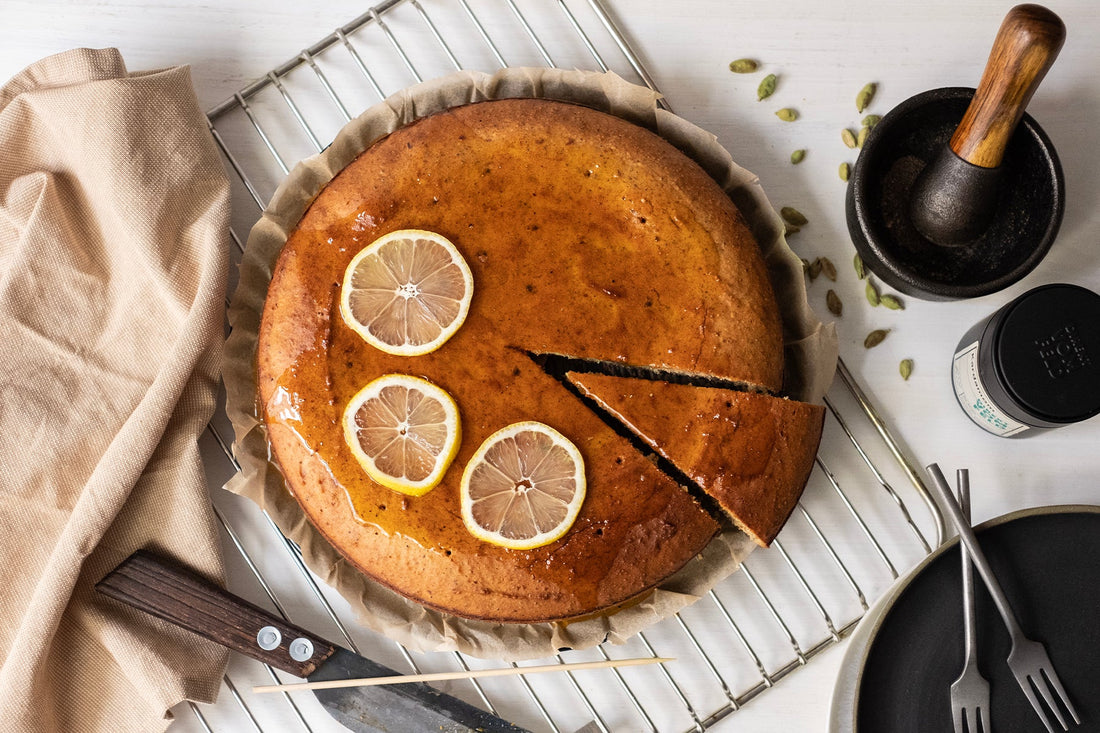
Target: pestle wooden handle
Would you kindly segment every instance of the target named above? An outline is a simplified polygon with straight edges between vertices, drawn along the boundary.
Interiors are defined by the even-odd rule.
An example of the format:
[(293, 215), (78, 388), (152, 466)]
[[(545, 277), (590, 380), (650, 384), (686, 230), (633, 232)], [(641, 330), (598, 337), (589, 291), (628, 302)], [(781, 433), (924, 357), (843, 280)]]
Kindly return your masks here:
[(950, 140), (950, 148), (963, 160), (983, 168), (994, 168), (1000, 165), (1007, 144), (1033, 94), (1055, 59), (1065, 40), (1065, 26), (1061, 19), (1047, 8), (1031, 3), (1011, 8), (1001, 24), (977, 90), (962, 120)]

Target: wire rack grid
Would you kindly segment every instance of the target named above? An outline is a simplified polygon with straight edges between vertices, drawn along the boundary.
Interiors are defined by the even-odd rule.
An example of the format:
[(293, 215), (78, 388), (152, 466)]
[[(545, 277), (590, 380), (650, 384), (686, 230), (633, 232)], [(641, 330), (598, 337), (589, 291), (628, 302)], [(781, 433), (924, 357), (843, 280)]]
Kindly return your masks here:
[[(826, 398), (827, 428), (812, 477), (796, 512), (770, 551), (756, 553), (733, 575), (692, 606), (624, 643), (562, 653), (531, 665), (645, 656), (677, 657), (673, 665), (449, 683), (441, 688), (532, 730), (571, 731), (593, 721), (599, 730), (706, 731), (844, 637), (888, 584), (943, 541), (944, 523), (910, 461), (842, 361), (837, 383)], [(656, 85), (606, 9), (596, 0), (388, 0), (364, 13), (209, 111), (210, 130), (233, 174), (232, 260), (239, 262), (246, 233), (293, 162), (320, 151), (351, 116), (404, 86), (456, 70), (538, 65), (610, 71), (656, 90)], [(456, 653), (416, 654), (356, 624), (345, 602), (307, 569), (298, 548), (281, 534), (270, 517), (245, 500), (218, 490), (238, 468), (230, 450), (233, 429), (220, 408), (201, 440), (215, 511), (228, 546), (231, 589), (293, 622), (398, 669), (413, 673), (487, 668), (500, 664)], [(185, 702), (176, 711), (175, 731), (342, 731), (309, 696), (262, 696), (249, 693), (251, 685), (294, 680), (234, 654), (219, 702), (205, 707)], [(915, 520), (910, 504), (924, 505)]]

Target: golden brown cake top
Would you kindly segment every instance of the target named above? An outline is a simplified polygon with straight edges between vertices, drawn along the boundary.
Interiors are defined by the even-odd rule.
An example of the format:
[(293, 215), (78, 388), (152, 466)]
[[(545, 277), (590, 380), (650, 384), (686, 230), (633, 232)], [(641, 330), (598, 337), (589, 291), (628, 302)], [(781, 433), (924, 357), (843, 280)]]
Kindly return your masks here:
[[(349, 560), (369, 576), (425, 604), (464, 616), (520, 621), (578, 616), (627, 600), (664, 579), (698, 553), (718, 527), (707, 513), (524, 353), (556, 353), (715, 375), (778, 389), (783, 369), (778, 314), (761, 258), (739, 212), (700, 168), (660, 138), (625, 121), (581, 107), (540, 100), (504, 100), (453, 108), (401, 129), (371, 146), (320, 193), (288, 240), (273, 275), (260, 330), (257, 362), (259, 395), (275, 459), (312, 522)], [(418, 357), (390, 356), (370, 347), (341, 321), (336, 304), (343, 271), (356, 252), (384, 233), (408, 227), (438, 232), (454, 242), (474, 273), (474, 297), (465, 325), (438, 351)], [(458, 488), (462, 467), (483, 440), (502, 426), (521, 420), (538, 420), (558, 429), (579, 447), (587, 465), (588, 496), (573, 530), (550, 546), (522, 552), (495, 547), (469, 536), (459, 519)], [(352, 395), (373, 378), (393, 371), (421, 376), (447, 390), (460, 406), (463, 440), (457, 458), (440, 485), (423, 497), (404, 497), (369, 481), (343, 445), (339, 416)]]

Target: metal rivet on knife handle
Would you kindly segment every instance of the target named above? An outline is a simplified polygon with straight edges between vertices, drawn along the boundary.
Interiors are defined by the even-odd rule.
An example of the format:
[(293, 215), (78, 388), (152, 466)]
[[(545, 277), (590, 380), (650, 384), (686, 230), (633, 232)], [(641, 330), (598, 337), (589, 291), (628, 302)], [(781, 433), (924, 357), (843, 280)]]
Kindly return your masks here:
[(280, 645), (282, 638), (281, 634), (278, 629), (273, 626), (265, 626), (258, 631), (256, 639), (257, 644), (261, 649), (269, 651), (276, 649)]
[(289, 653), (292, 659), (299, 662), (304, 662), (310, 659), (313, 655), (314, 651), (314, 647), (311, 641), (303, 637), (293, 639), (289, 647)]

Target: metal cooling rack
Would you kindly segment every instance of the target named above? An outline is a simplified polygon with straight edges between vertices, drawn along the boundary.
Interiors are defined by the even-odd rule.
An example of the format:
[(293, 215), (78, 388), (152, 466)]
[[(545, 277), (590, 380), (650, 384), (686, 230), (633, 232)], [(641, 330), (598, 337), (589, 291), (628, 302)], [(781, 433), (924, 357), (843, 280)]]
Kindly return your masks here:
[[(569, 733), (594, 719), (600, 730), (705, 731), (847, 635), (886, 586), (944, 540), (944, 522), (909, 460), (843, 362), (827, 400), (827, 426), (815, 469), (798, 509), (770, 551), (755, 552), (736, 573), (694, 605), (622, 644), (562, 653), (534, 664), (645, 656), (677, 657), (677, 662), (662, 666), (450, 683), (443, 689), (533, 730)], [(352, 115), (407, 85), (463, 68), (490, 71), (506, 66), (539, 65), (614, 71), (627, 80), (657, 88), (600, 0), (390, 0), (373, 8), (227, 99), (208, 112), (211, 132), (233, 173), (232, 260), (239, 263), (244, 238), (293, 162), (321, 150)], [(229, 448), (233, 432), (221, 408), (202, 439), (208, 482), (225, 540), (239, 552), (228, 556), (231, 589), (293, 622), (398, 669), (419, 672), (488, 668), (500, 664), (453, 653), (416, 654), (357, 625), (347, 604), (308, 570), (297, 547), (281, 534), (272, 520), (249, 502), (219, 489), (237, 468)], [(258, 696), (248, 692), (253, 685), (294, 679), (234, 654), (218, 704), (206, 706), (185, 703), (177, 708), (173, 731), (343, 731), (309, 696)], [(924, 504), (918, 523), (908, 507)]]

